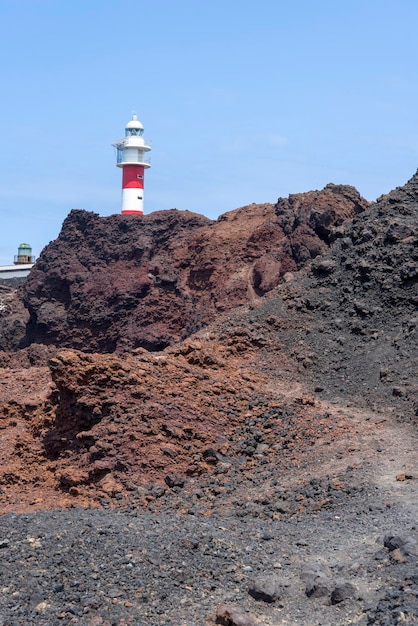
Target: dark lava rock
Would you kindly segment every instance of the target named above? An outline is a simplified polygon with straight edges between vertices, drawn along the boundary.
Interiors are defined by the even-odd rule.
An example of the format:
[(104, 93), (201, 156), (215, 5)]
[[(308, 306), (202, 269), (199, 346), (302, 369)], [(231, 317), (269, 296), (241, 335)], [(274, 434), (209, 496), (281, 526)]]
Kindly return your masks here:
[(379, 601), (375, 610), (369, 611), (367, 616), (368, 620), (367, 622), (368, 626), (396, 626), (400, 624), (418, 624), (418, 586), (409, 579), (403, 582), (403, 585), (396, 588), (387, 589), (383, 598)]
[(25, 334), (26, 325), (28, 321), (28, 312), (23, 305), (22, 298), (22, 291), (0, 283), (0, 350), (7, 351), (17, 350), (21, 345), (22, 338)]
[(255, 599), (270, 603), (274, 602), (280, 598), (281, 592), (281, 585), (277, 577), (273, 575), (264, 575), (256, 577), (250, 584), (249, 589), (249, 594)]
[[(313, 191), (302, 194), (291, 194), (288, 199), (280, 198), (276, 205), (276, 212), (280, 219), (284, 231), (289, 238), (298, 268), (302, 267), (306, 262), (326, 252), (327, 247), (338, 234), (338, 230), (345, 221), (366, 210), (369, 204), (360, 195), (354, 187), (345, 185), (335, 185), (330, 183), (322, 191)], [(325, 273), (332, 271), (333, 267), (329, 264), (325, 268)]]
[(305, 592), (308, 598), (318, 598), (329, 595), (331, 592), (330, 572), (328, 567), (322, 563), (313, 563), (305, 566), (301, 573), (300, 577), (306, 584)]
[(310, 598), (316, 598), (325, 597), (329, 596), (330, 592), (329, 586), (324, 581), (318, 580), (311, 580), (306, 583), (305, 594)]
[(178, 487), (180, 488), (184, 486), (185, 480), (181, 475), (175, 474), (170, 474), (166, 475), (165, 480), (165, 481), (169, 488)]
[(179, 339), (186, 319), (190, 321), (190, 314), (193, 301), (188, 301), (177, 283), (181, 279), (179, 266), (185, 259), (175, 261), (177, 249), (187, 250), (187, 242), (195, 231), (211, 223), (207, 218), (193, 213), (173, 210), (154, 213), (145, 217), (116, 215), (101, 218), (96, 214), (74, 209), (65, 220), (59, 237), (43, 250), (24, 287), (24, 300), (30, 314), (25, 343), (43, 343), (83, 349), (87, 351), (112, 352), (119, 349), (142, 347), (152, 350), (161, 350), (175, 338)]
[(316, 598), (329, 596), (331, 589), (331, 583), (329, 579), (329, 569), (324, 565), (320, 563), (307, 565), (301, 573), (301, 579), (306, 583), (305, 592), (308, 598)]
[(246, 612), (238, 606), (222, 604), (218, 607), (216, 617), (216, 623), (225, 626), (257, 626), (257, 621), (252, 615)]
[(384, 538), (384, 545), (390, 552), (398, 550), (405, 556), (418, 556), (418, 549), (417, 542), (414, 537), (408, 534), (400, 534), (398, 535), (386, 534)]
[(334, 605), (344, 601), (344, 600), (355, 597), (357, 593), (356, 587), (350, 583), (342, 583), (335, 587), (331, 594), (331, 604)]
[[(340, 236), (335, 236), (328, 253), (312, 263), (311, 271), (306, 277), (301, 273), (297, 285), (290, 283), (280, 290), (290, 314), (298, 318), (298, 324), (303, 324), (302, 315), (310, 332), (303, 341), (303, 350), (297, 345), (298, 360), (308, 359), (309, 364), (308, 376), (312, 377), (313, 388), (324, 388), (326, 397), (338, 391), (339, 396), (352, 398), (360, 394), (369, 401), (401, 404), (403, 413), (417, 412), (418, 402), (417, 388), (412, 381), (416, 380), (416, 360), (411, 349), (416, 343), (416, 311), (418, 297), (418, 172), (403, 186), (380, 198), (373, 204), (337, 229)], [(393, 389), (402, 389), (401, 393), (393, 393)]]

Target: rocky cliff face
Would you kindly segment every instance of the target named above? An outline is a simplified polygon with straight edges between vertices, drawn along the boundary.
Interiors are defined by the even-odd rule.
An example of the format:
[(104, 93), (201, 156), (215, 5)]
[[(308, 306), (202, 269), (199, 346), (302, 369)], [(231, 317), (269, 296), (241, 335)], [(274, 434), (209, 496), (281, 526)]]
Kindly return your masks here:
[(316, 256), (324, 253), (343, 222), (367, 208), (368, 204), (352, 187), (328, 185), (323, 191), (295, 195), (274, 205), (250, 205), (223, 215), (215, 222), (192, 213), (171, 210), (140, 217), (114, 215), (106, 218), (82, 211), (72, 211), (64, 223), (58, 239), (45, 248), (25, 285), (24, 300), (30, 314), (30, 320), (23, 344), (42, 343), (76, 348), (91, 352), (121, 352), (139, 347), (157, 351), (191, 334), (215, 319), (218, 315), (242, 304), (255, 303), (282, 282), (285, 275), (299, 269)]
[(26, 325), (29, 319), (29, 315), (23, 304), (21, 288), (10, 285), (10, 281), (4, 281), (0, 286), (0, 351), (12, 351), (17, 349), (26, 332)]

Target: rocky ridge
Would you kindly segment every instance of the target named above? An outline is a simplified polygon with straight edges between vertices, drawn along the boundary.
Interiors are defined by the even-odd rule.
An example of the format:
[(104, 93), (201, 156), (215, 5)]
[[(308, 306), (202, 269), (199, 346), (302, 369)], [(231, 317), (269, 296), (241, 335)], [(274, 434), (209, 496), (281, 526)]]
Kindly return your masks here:
[(26, 336), (16, 338), (22, 346), (34, 343), (52, 344), (92, 352), (122, 352), (138, 347), (157, 351), (192, 334), (225, 312), (243, 304), (254, 302), (277, 286), (286, 274), (301, 268), (307, 262), (326, 251), (336, 229), (347, 219), (366, 209), (368, 204), (352, 187), (328, 185), (324, 190), (291, 196), (279, 212), (273, 205), (250, 205), (222, 215), (216, 222), (186, 211), (169, 210), (139, 217), (115, 215), (105, 218), (82, 211), (72, 211), (64, 223), (59, 237), (43, 250), (24, 287), (24, 301), (30, 315)]

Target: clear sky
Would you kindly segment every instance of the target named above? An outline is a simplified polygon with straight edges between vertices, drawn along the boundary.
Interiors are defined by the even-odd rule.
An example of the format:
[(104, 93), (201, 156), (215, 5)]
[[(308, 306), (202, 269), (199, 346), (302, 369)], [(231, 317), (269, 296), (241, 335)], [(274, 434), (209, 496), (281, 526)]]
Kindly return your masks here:
[(20, 242), (31, 243), (35, 254), (58, 235), (64, 218), (72, 208), (81, 208), (104, 215), (120, 212), (121, 178), (111, 143), (124, 135), (124, 126), (135, 109), (152, 144), (152, 167), (145, 176), (145, 213), (174, 207), (202, 213), (211, 218), (245, 204), (276, 201), (279, 196), (321, 188), (329, 182), (354, 185), (369, 201), (408, 181), (418, 167), (418, 69), (418, 0), (147, 0), (0, 0), (1, 135), (0, 168), (0, 264), (10, 264)]

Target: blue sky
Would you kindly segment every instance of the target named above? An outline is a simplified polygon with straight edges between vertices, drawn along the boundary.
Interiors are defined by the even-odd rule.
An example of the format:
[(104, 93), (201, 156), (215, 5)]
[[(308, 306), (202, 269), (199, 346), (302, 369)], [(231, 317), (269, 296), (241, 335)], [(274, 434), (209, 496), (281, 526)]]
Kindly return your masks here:
[(147, 2), (119, 0), (0, 0), (1, 138), (4, 146), (0, 153), (0, 264), (10, 264), (20, 242), (31, 243), (35, 254), (58, 235), (64, 218), (72, 208), (81, 208), (104, 215), (120, 212), (121, 176), (111, 144), (124, 134), (124, 126), (135, 109), (152, 144), (152, 168), (145, 173), (145, 212), (171, 208), (191, 210), (213, 218), (226, 211), (254, 202), (275, 202), (279, 196), (321, 188), (329, 182), (354, 185), (369, 201), (408, 181), (418, 167), (417, 95), (418, 3), (414, 0), (292, 0), (151, 0)]

